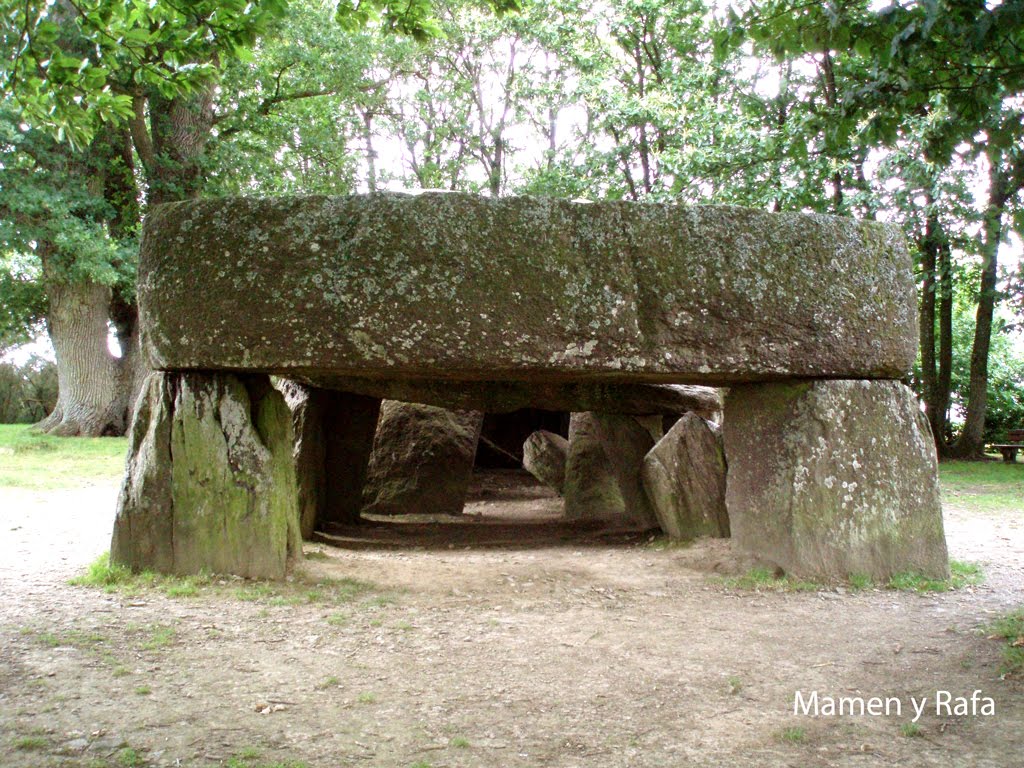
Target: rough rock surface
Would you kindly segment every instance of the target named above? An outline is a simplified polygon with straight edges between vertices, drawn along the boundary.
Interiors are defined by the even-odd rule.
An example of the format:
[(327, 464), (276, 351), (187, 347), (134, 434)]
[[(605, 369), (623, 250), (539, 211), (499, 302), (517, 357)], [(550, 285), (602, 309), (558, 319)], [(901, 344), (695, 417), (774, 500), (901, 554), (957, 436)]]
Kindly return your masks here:
[(565, 517), (569, 520), (599, 520), (624, 519), (626, 506), (617, 480), (605, 451), (593, 412), (584, 412), (571, 414), (569, 430), (569, 444), (564, 485)]
[(726, 480), (726, 465), (720, 428), (691, 413), (681, 417), (645, 457), (641, 473), (644, 490), (662, 530), (672, 539), (691, 539), (702, 536), (729, 537), (729, 525), (725, 502)]
[(483, 419), (483, 413), (453, 411), (422, 405), (385, 401), (382, 406), (364, 493), (364, 514), (461, 514), (472, 473), (475, 454)]
[(300, 551), (299, 517), (290, 413), (282, 395), (270, 386), (266, 376), (240, 377), (226, 374), (156, 373), (148, 377), (134, 414), (126, 472), (119, 499), (111, 549), (111, 560), (137, 570), (150, 569), (165, 573), (190, 574), (205, 570), (254, 578), (283, 578), (290, 555)]
[(322, 425), (326, 392), (313, 387), (308, 387), (290, 380), (279, 380), (276, 386), (282, 394), (291, 412), (294, 438), (293, 457), (295, 461), (301, 536), (304, 540), (311, 538), (325, 500), (324, 489), (324, 469), (325, 447)]
[(284, 396), (292, 414), (295, 441), (294, 450), (302, 537), (309, 540), (318, 525), (325, 523), (353, 524), (358, 522), (363, 502), (363, 492), (381, 403), (378, 399), (307, 386), (288, 380), (280, 380), (277, 386)]
[(531, 434), (523, 445), (523, 466), (538, 480), (553, 489), (561, 495), (564, 493), (566, 466), (570, 442), (561, 436), (545, 430), (540, 430)]
[(823, 215), (773, 214), (732, 207), (690, 207), (619, 202), (579, 203), (543, 198), (488, 198), (459, 194), (430, 193), (416, 196), (389, 193), (357, 196), (183, 201), (156, 208), (147, 216), (139, 267), (140, 312), (146, 350), (154, 369), (263, 371), (289, 376), (335, 375), (395, 379), (645, 382), (723, 384), (802, 377), (900, 378), (912, 367), (916, 351), (916, 298), (911, 262), (897, 227)]
[(601, 442), (624, 501), (626, 515), (637, 526), (644, 529), (658, 527), (657, 519), (644, 491), (641, 476), (644, 458), (662, 436), (662, 418), (658, 416), (638, 417), (616, 414), (594, 414), (594, 419)]
[(896, 572), (914, 571), (934, 578), (948, 575), (934, 444), (926, 421), (911, 390), (894, 381), (820, 381), (732, 388), (725, 403), (724, 442), (728, 465), (727, 504), (732, 536), (741, 546), (794, 574), (827, 580), (861, 573), (883, 582)]
[(615, 383), (536, 383), (516, 381), (496, 382), (461, 381), (456, 385), (449, 381), (395, 380), (337, 377), (310, 377), (317, 385), (361, 394), (458, 410), (480, 410), (490, 414), (512, 412), (526, 408), (566, 412), (596, 412), (645, 415), (653, 414), (678, 415), (693, 411), (710, 420), (721, 412), (722, 400), (718, 389), (704, 386)]
[(324, 483), (323, 502), (318, 515), (318, 523), (355, 524), (359, 522), (369, 465), (374, 447), (381, 405), (380, 399), (327, 390), (323, 414), (324, 452)]

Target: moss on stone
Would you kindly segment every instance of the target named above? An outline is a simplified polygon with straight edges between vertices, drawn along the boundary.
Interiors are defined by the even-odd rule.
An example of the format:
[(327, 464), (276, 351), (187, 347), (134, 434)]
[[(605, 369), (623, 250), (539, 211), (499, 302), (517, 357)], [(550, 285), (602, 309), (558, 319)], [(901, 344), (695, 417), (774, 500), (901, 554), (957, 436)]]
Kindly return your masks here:
[[(916, 308), (910, 259), (895, 228), (818, 215), (768, 214), (745, 209), (614, 202), (587, 204), (537, 198), (490, 199), (460, 194), (379, 194), (370, 196), (195, 201), (158, 209), (148, 217), (141, 259), (139, 292), (148, 350), (157, 368), (266, 371), (295, 375), (387, 376), (475, 380), (511, 379), (556, 382), (568, 379), (723, 383), (791, 377), (900, 377), (912, 366), (916, 342)], [(239, 323), (237, 306), (255, 308)]]
[(743, 546), (798, 576), (823, 579), (843, 578), (850, 573), (863, 573), (883, 582), (894, 573), (911, 570), (939, 579), (948, 575), (934, 447), (930, 432), (912, 393), (899, 382), (823, 381), (808, 383), (734, 387), (727, 396), (724, 435), (728, 466), (727, 505), (733, 537)]
[(128, 473), (121, 496), (112, 547), (112, 561), (134, 568), (181, 574), (211, 571), (257, 578), (281, 578), (285, 574), (289, 554), (299, 552), (298, 505), (292, 451), (291, 416), (281, 395), (270, 387), (265, 377), (246, 382), (230, 374), (154, 374), (148, 382), (147, 403), (137, 411)]

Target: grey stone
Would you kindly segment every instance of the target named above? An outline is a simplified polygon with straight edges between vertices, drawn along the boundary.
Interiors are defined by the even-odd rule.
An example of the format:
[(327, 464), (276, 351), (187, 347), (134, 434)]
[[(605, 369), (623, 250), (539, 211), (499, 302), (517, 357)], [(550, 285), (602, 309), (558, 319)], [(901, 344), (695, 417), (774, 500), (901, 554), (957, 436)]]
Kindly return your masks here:
[(558, 435), (542, 429), (531, 434), (523, 445), (523, 465), (536, 479), (555, 490), (560, 495), (564, 494), (566, 467), (569, 448), (568, 440)]
[(275, 385), (284, 397), (292, 415), (294, 440), (293, 454), (296, 470), (300, 528), (303, 539), (311, 539), (320, 513), (325, 503), (324, 466), (325, 452), (323, 425), (326, 392), (317, 388), (305, 386), (294, 381), (281, 379)]
[(381, 405), (381, 399), (330, 391), (326, 395), (323, 413), (324, 453), (324, 485), (323, 502), (318, 515), (318, 522), (325, 523), (354, 524), (359, 522), (371, 457), (375, 442)]
[(600, 439), (613, 474), (616, 479), (624, 502), (626, 515), (635, 525), (643, 529), (654, 528), (659, 524), (643, 489), (641, 474), (644, 458), (662, 435), (662, 420), (660, 416), (640, 417), (616, 414), (594, 414), (594, 419)]
[(381, 409), (364, 495), (364, 514), (461, 514), (472, 473), (477, 444), (483, 421), (483, 413), (451, 411), (423, 405), (385, 401)]
[(931, 578), (949, 575), (941, 511), (935, 450), (928, 424), (912, 391), (895, 381), (815, 381), (742, 386), (731, 389), (725, 403), (724, 442), (728, 466), (726, 498), (732, 536), (744, 548), (799, 576), (833, 580), (861, 573), (883, 582), (897, 572), (914, 571)]
[(568, 440), (569, 444), (564, 485), (565, 519), (577, 521), (612, 520), (625, 518), (625, 503), (617, 480), (604, 448), (593, 413), (584, 412), (571, 414)]
[(720, 428), (693, 413), (683, 415), (644, 458), (641, 476), (644, 490), (662, 530), (672, 539), (691, 539), (702, 536), (729, 537), (729, 525), (725, 502), (726, 482), (726, 466)]
[(307, 386), (288, 380), (278, 380), (277, 387), (284, 395), (292, 414), (295, 439), (294, 454), (297, 477), (302, 538), (310, 539), (316, 526), (323, 523), (358, 524), (363, 501), (363, 494), (381, 403), (379, 399)]
[(300, 551), (301, 543), (290, 412), (281, 394), (271, 387), (266, 376), (241, 377), (229, 374), (157, 373), (148, 376), (134, 414), (126, 471), (119, 499), (111, 547), (111, 560), (136, 570), (151, 569), (166, 573), (189, 574), (205, 570), (257, 578), (283, 578), (290, 557)]
[(456, 381), (603, 382), (726, 384), (790, 378), (899, 378), (911, 369), (916, 353), (916, 298), (911, 262), (898, 227), (837, 217), (791, 213), (773, 214), (738, 208), (607, 202), (587, 204), (544, 198), (488, 198), (459, 194), (387, 195), (197, 200), (155, 207), (147, 217), (140, 255), (138, 294), (145, 349), (155, 369), (258, 371), (294, 377), (319, 375)]
[(311, 376), (304, 378), (318, 386), (388, 399), (419, 403), (457, 410), (478, 410), (493, 414), (508, 413), (527, 408), (566, 412), (596, 412), (645, 415), (655, 414), (678, 415), (692, 411), (712, 420), (721, 412), (722, 402), (718, 389), (703, 386), (620, 383), (539, 383), (516, 381), (495, 382), (461, 381), (455, 385), (449, 381), (376, 379), (347, 377)]

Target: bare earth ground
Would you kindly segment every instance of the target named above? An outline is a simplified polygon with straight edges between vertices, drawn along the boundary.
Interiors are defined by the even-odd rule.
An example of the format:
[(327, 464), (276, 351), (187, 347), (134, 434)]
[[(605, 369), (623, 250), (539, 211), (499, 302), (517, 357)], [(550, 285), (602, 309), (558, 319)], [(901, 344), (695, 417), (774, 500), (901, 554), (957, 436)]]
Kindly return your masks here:
[[(314, 602), (276, 597), (240, 583), (205, 590), (196, 598), (171, 598), (153, 590), (134, 597), (66, 584), (107, 547), (116, 488), (111, 484), (70, 491), (0, 491), (0, 766), (183, 766), (262, 765), (291, 761), (318, 766), (1024, 766), (1024, 681), (999, 679), (1000, 647), (982, 631), (995, 616), (1024, 604), (1024, 500), (1019, 515), (969, 513), (950, 505), (944, 512), (952, 557), (984, 564), (985, 584), (929, 596), (883, 590), (762, 593), (729, 588), (714, 574), (747, 568), (726, 542), (700, 542), (686, 549), (658, 549), (635, 537), (568, 529), (553, 522), (558, 503), (539, 489), (512, 491), (500, 476), (478, 490), (467, 521), (457, 526), (377, 526), (359, 539), (340, 534), (333, 545), (307, 544), (306, 578), (356, 578), (374, 585), (345, 602)], [(934, 697), (937, 689), (966, 696), (978, 688), (997, 702), (994, 717), (923, 715), (921, 737), (905, 737), (899, 728), (913, 717), (813, 717), (793, 715), (794, 691), (840, 696)]]

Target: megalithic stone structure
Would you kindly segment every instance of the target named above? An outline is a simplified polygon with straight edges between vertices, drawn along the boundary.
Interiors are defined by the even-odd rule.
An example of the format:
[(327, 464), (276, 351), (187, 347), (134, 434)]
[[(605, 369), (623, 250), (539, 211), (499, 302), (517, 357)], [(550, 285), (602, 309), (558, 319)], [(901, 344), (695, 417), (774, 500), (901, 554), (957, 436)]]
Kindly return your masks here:
[[(911, 369), (916, 349), (916, 304), (910, 259), (899, 231), (887, 225), (816, 215), (763, 213), (744, 209), (616, 202), (590, 204), (534, 198), (491, 199), (448, 193), (189, 201), (157, 207), (147, 217), (141, 250), (138, 288), (143, 345), (155, 373), (149, 406), (138, 409), (128, 473), (115, 527), (114, 559), (139, 568), (253, 570), (239, 558), (215, 556), (217, 536), (258, 563), (286, 563), (298, 521), (238, 538), (238, 530), (264, 514), (254, 498), (233, 503), (232, 514), (211, 515), (218, 494), (255, 486), (276, 471), (273, 487), (311, 488), (308, 478), (281, 475), (275, 451), (291, 421), (267, 419), (251, 387), (271, 374), (311, 387), (370, 399), (395, 398), (458, 410), (508, 411), (528, 406), (633, 417), (690, 411), (711, 419), (719, 402), (711, 387), (730, 387), (724, 423), (728, 521), (739, 543), (794, 573), (836, 579), (854, 570), (879, 577), (908, 568), (939, 577), (947, 570), (933, 455), (924, 449), (927, 425), (909, 416), (915, 404), (897, 382)], [(146, 478), (195, 478), (194, 455), (227, 456), (236, 437), (262, 458), (241, 477), (231, 459), (201, 483), (137, 482)], [(635, 518), (652, 519), (642, 487), (640, 448), (619, 474)], [(250, 423), (216, 434), (206, 414), (219, 407), (242, 413), (239, 385), (250, 394)], [(180, 427), (195, 438), (186, 453), (162, 451), (154, 440), (181, 411)], [(334, 463), (356, 474), (336, 484), (350, 498), (365, 476), (361, 449)], [(350, 422), (342, 407), (318, 408), (324, 429), (344, 430)], [(215, 394), (179, 403), (170, 394), (193, 389), (191, 377)], [(297, 503), (273, 514), (299, 515)], [(873, 441), (857, 436), (870, 422)]]

